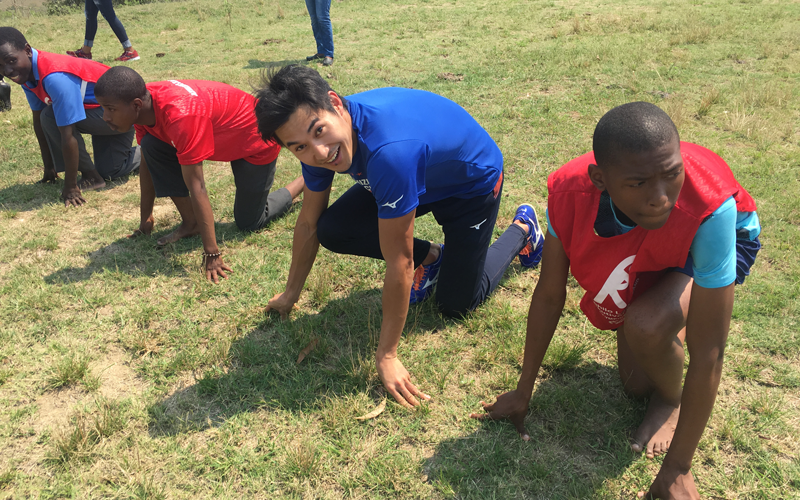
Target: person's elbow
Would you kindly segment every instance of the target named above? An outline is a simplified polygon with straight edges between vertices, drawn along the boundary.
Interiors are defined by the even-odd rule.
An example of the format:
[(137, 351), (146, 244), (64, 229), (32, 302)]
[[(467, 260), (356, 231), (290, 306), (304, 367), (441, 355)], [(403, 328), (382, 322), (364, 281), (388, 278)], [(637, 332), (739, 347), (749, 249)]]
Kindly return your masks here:
[(695, 371), (705, 372), (719, 377), (721, 375), (724, 363), (724, 357), (725, 347), (724, 343), (710, 346), (705, 346), (702, 348), (692, 348), (692, 342), (687, 342), (689, 354), (690, 364)]
[(535, 288), (532, 299), (532, 305), (537, 302), (548, 310), (557, 311), (559, 315), (566, 304), (567, 294), (566, 285), (562, 286), (558, 286), (544, 281), (540, 281)]

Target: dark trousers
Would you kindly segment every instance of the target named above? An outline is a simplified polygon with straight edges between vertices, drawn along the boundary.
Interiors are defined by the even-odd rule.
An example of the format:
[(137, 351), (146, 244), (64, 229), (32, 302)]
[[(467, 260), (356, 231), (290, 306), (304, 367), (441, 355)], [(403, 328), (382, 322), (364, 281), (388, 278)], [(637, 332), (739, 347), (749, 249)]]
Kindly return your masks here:
[[(288, 212), (292, 204), (292, 197), (287, 189), (283, 188), (270, 193), (276, 168), (276, 161), (263, 165), (255, 165), (243, 159), (231, 161), (236, 188), (234, 207), (234, 218), (237, 225), (241, 230), (256, 231), (276, 218)], [(170, 144), (164, 142), (147, 133), (141, 141), (142, 151), (154, 184), (157, 197), (188, 197), (190, 193), (184, 181), (180, 163), (177, 157), (177, 150)]]
[[(131, 147), (135, 133), (133, 128), (125, 132), (118, 132), (111, 129), (102, 119), (103, 111), (101, 107), (86, 110), (86, 118), (74, 124), (73, 134), (78, 143), (79, 151), (79, 172), (85, 172), (95, 170), (105, 179), (115, 179), (127, 175), (140, 167), (140, 152), (138, 147)], [(56, 123), (55, 117), (52, 106), (47, 106), (40, 114), (41, 125), (57, 172), (64, 172), (65, 166), (62, 150), (61, 133)], [(91, 134), (95, 163), (88, 153), (82, 134)]]
[[(450, 198), (417, 207), (416, 218), (430, 212), (442, 227), (445, 237), (445, 244), (435, 297), (442, 314), (458, 317), (475, 308), (486, 300), (499, 283), (506, 269), (525, 245), (526, 232), (514, 223), (489, 247), (501, 199), (502, 185), (495, 193), (467, 199)], [(322, 213), (317, 225), (317, 235), (322, 246), (335, 253), (364, 256), (383, 260), (378, 231), (378, 207), (372, 194), (359, 185), (354, 185)], [(414, 238), (413, 244), (414, 266), (419, 266), (428, 254), (431, 242)]]

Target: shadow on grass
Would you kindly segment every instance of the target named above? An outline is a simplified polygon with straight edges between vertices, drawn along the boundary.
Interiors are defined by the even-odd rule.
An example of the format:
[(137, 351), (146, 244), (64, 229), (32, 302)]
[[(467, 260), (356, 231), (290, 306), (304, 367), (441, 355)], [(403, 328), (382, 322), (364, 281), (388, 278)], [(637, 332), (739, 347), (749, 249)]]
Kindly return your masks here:
[[(139, 236), (135, 238), (122, 237), (104, 247), (89, 253), (89, 264), (83, 267), (73, 267), (63, 268), (43, 278), (47, 284), (60, 283), (72, 283), (89, 280), (95, 274), (109, 271), (120, 272), (133, 276), (185, 276), (193, 270), (172, 259), (172, 255), (197, 254), (197, 263), (196, 272), (200, 273), (202, 241), (199, 235), (194, 236), (160, 247), (155, 243), (158, 239), (169, 234), (177, 229), (177, 225), (155, 232), (149, 236)], [(240, 241), (246, 238), (249, 233), (239, 230), (235, 223), (215, 223), (215, 230), (218, 242), (231, 241)], [(126, 233), (133, 232), (126, 229)]]
[(510, 423), (484, 421), (478, 430), (470, 435), (445, 440), (439, 443), (432, 457), (425, 461), (423, 469), (439, 491), (452, 491), (457, 498), (596, 498), (606, 480), (621, 476), (637, 458), (629, 449), (628, 436), (644, 416), (645, 403), (627, 398), (622, 392), (615, 368), (591, 362), (574, 369), (553, 373), (537, 386), (526, 421), (526, 428), (532, 440), (524, 442)]
[[(270, 408), (295, 412), (323, 407), (333, 397), (352, 395), (378, 389), (381, 385), (374, 366), (374, 355), (379, 335), (381, 316), (381, 289), (353, 291), (346, 298), (330, 300), (318, 313), (295, 315), (294, 319), (283, 321), (271, 316), (249, 332), (232, 342), (228, 351), (230, 362), (226, 367), (213, 367), (197, 377), (195, 383), (174, 393), (150, 408), (150, 432), (153, 437), (197, 431), (220, 424), (238, 413)], [(406, 336), (424, 335), (441, 328), (449, 321), (438, 314), (432, 300), (412, 309), (409, 316), (414, 315)], [(316, 346), (298, 365), (298, 355), (313, 339), (318, 339)]]
[(248, 60), (248, 65), (243, 67), (243, 69), (252, 69), (273, 68), (277, 68), (294, 64), (308, 64), (308, 61), (304, 59), (292, 60), (270, 61), (263, 61), (255, 59)]
[[(61, 194), (63, 187), (63, 173), (61, 179), (53, 184), (47, 184), (27, 183), (12, 185), (0, 190), (0, 209), (7, 211), (15, 211), (20, 212), (36, 210), (55, 203), (63, 205), (61, 198)], [(107, 186), (101, 190), (104, 191), (129, 182), (130, 176), (126, 176), (112, 181), (107, 181)]]

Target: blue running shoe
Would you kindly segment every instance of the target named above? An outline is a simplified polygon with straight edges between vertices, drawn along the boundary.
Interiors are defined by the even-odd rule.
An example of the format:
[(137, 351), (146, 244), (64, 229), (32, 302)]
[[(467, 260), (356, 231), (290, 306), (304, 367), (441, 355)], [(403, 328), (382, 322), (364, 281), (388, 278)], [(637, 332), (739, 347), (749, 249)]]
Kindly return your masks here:
[(421, 265), (417, 267), (414, 274), (410, 296), (410, 304), (415, 304), (423, 301), (433, 293), (434, 286), (438, 280), (438, 275), (442, 260), (444, 245), (440, 246), (440, 254), (437, 260), (428, 265)]
[(525, 245), (519, 253), (519, 259), (522, 266), (528, 268), (533, 268), (537, 266), (541, 260), (544, 239), (544, 235), (539, 226), (535, 209), (530, 204), (522, 204), (517, 210), (513, 220), (525, 223), (529, 229)]

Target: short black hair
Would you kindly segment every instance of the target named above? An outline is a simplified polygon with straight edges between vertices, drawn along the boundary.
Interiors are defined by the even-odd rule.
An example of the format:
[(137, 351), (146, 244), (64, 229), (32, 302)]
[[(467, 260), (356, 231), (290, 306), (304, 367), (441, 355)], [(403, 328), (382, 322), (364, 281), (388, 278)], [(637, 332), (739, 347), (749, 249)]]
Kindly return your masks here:
[(675, 138), (679, 139), (679, 134), (675, 125), (667, 114), (656, 105), (646, 102), (632, 102), (615, 107), (607, 112), (599, 121), (595, 129), (593, 137), (593, 149), (597, 165), (602, 167), (613, 164), (620, 152), (640, 153), (646, 151), (651, 151), (668, 143)]
[(115, 66), (106, 71), (98, 80), (95, 85), (94, 91), (95, 97), (106, 97), (119, 100), (126, 103), (130, 103), (137, 98), (144, 99), (147, 92), (146, 84), (141, 76), (134, 70), (126, 66)]
[(332, 88), (315, 70), (305, 66), (295, 65), (288, 65), (277, 71), (273, 69), (263, 73), (260, 85), (254, 92), (256, 99), (255, 112), (259, 131), (263, 140), (272, 140), (281, 143), (275, 134), (276, 130), (286, 123), (294, 112), (302, 106), (308, 106), (312, 111), (324, 110), (335, 112), (328, 93)]
[(18, 30), (12, 27), (5, 26), (0, 28), (0, 46), (7, 44), (11, 44), (16, 50), (24, 50), (28, 43), (24, 35)]

